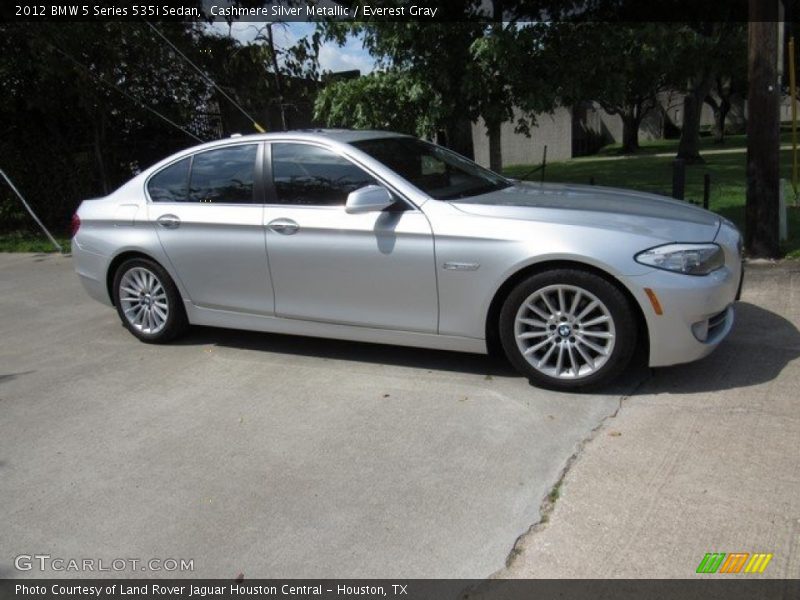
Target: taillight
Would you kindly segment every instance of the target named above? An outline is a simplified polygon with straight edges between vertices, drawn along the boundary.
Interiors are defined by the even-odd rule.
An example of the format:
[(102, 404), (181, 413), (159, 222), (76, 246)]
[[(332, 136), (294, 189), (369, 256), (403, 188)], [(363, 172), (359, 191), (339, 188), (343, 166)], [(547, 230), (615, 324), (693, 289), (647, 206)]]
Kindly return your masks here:
[(71, 224), (71, 238), (75, 237), (80, 227), (81, 223), (80, 219), (77, 213), (72, 215)]

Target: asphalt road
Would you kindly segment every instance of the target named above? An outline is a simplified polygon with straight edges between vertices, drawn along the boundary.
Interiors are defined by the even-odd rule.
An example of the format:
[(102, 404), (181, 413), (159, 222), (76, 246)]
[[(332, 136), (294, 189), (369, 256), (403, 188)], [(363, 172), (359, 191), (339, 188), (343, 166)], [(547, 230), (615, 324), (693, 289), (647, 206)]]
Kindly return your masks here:
[(113, 575), (220, 577), (447, 577), (485, 577), (502, 568), (517, 538), (539, 519), (540, 505), (583, 439), (620, 406), (620, 399), (637, 385), (636, 374), (603, 395), (568, 395), (535, 389), (503, 363), (483, 356), (201, 328), (174, 345), (150, 346), (138, 342), (122, 327), (114, 311), (87, 298), (73, 273), (70, 260), (55, 255), (0, 255), (0, 577), (87, 576), (83, 573), (14, 569), (15, 556), (41, 554), (67, 559), (193, 559), (192, 573), (125, 571)]

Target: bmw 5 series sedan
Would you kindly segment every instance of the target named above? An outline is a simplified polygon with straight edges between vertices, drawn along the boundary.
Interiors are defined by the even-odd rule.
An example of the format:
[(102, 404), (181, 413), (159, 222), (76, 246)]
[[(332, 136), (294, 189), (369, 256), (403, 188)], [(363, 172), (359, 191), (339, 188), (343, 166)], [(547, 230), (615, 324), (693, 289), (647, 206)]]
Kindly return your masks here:
[(146, 170), (106, 197), (82, 202), (74, 218), (73, 257), (78, 276), (91, 297), (115, 307), (125, 327), (142, 342), (165, 343), (180, 335), (192, 324), (479, 353), (501, 347), (513, 365), (534, 383), (553, 389), (578, 389), (603, 385), (622, 373), (637, 351), (654, 368), (696, 360), (710, 353), (731, 330), (741, 275), (741, 235), (731, 223), (710, 212), (660, 196), (602, 187), (524, 183), (507, 179), (437, 145), (408, 136), (379, 131), (315, 130), (232, 137), (184, 150)]

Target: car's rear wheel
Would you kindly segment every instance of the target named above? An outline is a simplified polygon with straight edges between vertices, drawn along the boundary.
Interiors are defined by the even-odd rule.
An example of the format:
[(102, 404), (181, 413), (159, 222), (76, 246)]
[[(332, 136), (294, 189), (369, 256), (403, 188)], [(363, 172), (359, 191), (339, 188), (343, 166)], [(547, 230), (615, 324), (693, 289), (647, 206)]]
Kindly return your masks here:
[(535, 384), (553, 389), (574, 390), (600, 386), (617, 377), (629, 364), (635, 348), (637, 335), (634, 313), (627, 299), (619, 289), (607, 280), (593, 273), (576, 269), (557, 269), (536, 274), (522, 281), (512, 290), (501, 309), (499, 325), (500, 340), (511, 363)]
[(124, 326), (135, 336), (142, 341), (150, 343), (166, 343), (184, 332), (188, 325), (184, 308), (176, 286), (165, 270), (154, 261), (143, 258), (133, 258), (122, 263), (115, 273), (113, 289), (116, 308)]

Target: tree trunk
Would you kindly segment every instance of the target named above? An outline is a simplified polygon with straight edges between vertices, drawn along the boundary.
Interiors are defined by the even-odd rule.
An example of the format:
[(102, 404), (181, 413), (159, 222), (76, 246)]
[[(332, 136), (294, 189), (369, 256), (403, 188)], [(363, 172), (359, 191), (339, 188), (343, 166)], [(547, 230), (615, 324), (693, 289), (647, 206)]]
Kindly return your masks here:
[(621, 153), (626, 154), (637, 152), (640, 149), (638, 136), (640, 123), (640, 119), (635, 116), (634, 112), (621, 114), (623, 124), (622, 143)]
[[(489, 138), (489, 169), (499, 174), (502, 169), (502, 149), (501, 128), (502, 122), (498, 119), (486, 119), (487, 130)], [(492, 15), (494, 35), (498, 35), (502, 30), (502, 26), (504, 14), (504, 5), (503, 0), (492, 0), (493, 15)]]
[(103, 149), (105, 133), (104, 119), (103, 115), (98, 113), (94, 119), (94, 133), (93, 148), (99, 177), (104, 196), (109, 193), (109, 187), (103, 153)]
[(714, 123), (714, 128), (713, 132), (714, 136), (714, 144), (720, 144), (724, 143), (724, 117), (723, 117), (721, 108), (719, 106), (713, 109)]
[(474, 149), (472, 135), (472, 123), (467, 117), (459, 117), (452, 122), (447, 124), (445, 133), (446, 137), (445, 145), (452, 150), (474, 161)]
[(711, 83), (710, 77), (706, 77), (684, 96), (684, 106), (683, 125), (678, 150), (677, 157), (684, 160), (688, 164), (704, 162), (699, 152), (699, 135), (702, 104), (710, 89)]
[(745, 216), (745, 245), (751, 256), (774, 258), (779, 257), (779, 201), (780, 89), (778, 85), (777, 64), (778, 50), (777, 37), (778, 7), (777, 0), (749, 0), (748, 49), (748, 76), (749, 80), (747, 134), (747, 192)]
[(502, 169), (501, 125), (500, 121), (492, 121), (487, 123), (487, 131), (489, 139), (489, 169), (495, 172), (500, 173)]
[(725, 126), (727, 115), (730, 111), (731, 105), (727, 99), (723, 99), (714, 115), (715, 119), (715, 143), (724, 143), (725, 135)]
[(722, 103), (717, 101), (713, 96), (709, 95), (705, 97), (705, 103), (709, 105), (713, 111), (714, 123), (714, 128), (713, 130), (715, 143), (723, 143), (724, 139), (724, 126), (725, 118), (722, 113)]

